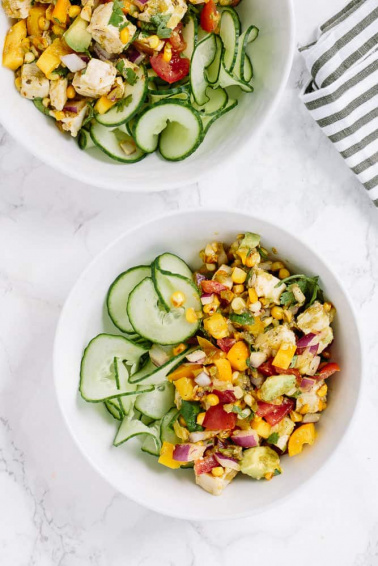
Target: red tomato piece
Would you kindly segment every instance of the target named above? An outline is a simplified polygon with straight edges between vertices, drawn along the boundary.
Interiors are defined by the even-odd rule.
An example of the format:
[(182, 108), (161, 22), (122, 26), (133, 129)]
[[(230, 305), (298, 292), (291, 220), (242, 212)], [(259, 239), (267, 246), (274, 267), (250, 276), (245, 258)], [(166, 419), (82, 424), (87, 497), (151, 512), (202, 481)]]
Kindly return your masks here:
[(182, 35), (183, 25), (181, 21), (173, 31), (168, 41), (171, 45), (173, 50), (178, 53), (184, 51), (187, 45)]
[(236, 342), (236, 340), (231, 338), (223, 338), (217, 340), (217, 344), (221, 350), (227, 353), (232, 347)]
[(325, 365), (319, 370), (318, 375), (320, 379), (325, 379), (329, 377), (335, 373), (336, 372), (340, 371), (340, 366), (336, 363), (328, 363)]
[(210, 472), (213, 468), (219, 466), (219, 464), (213, 455), (197, 460), (194, 465), (195, 474), (197, 475), (201, 475), (201, 474)]
[(220, 294), (221, 291), (227, 290), (226, 286), (216, 281), (210, 280), (204, 280), (202, 281), (201, 282), (201, 286), (204, 293), (213, 293)]
[(220, 19), (220, 14), (217, 10), (214, 0), (209, 0), (204, 6), (201, 13), (200, 20), (200, 24), (203, 30), (211, 33), (215, 31), (218, 26)]
[(300, 382), (302, 378), (302, 377), (298, 369), (294, 368), (291, 368), (285, 369), (274, 366), (276, 367), (276, 373), (279, 375), (295, 375), (298, 382)]
[(282, 420), (287, 414), (293, 410), (294, 406), (294, 400), (285, 398), (281, 405), (275, 405), (263, 402), (258, 402), (257, 415), (265, 418), (266, 421), (272, 426), (273, 426)]
[(168, 62), (164, 60), (163, 53), (159, 53), (154, 55), (149, 59), (152, 67), (159, 77), (171, 84), (180, 80), (189, 74), (190, 62), (188, 58), (182, 57), (177, 53), (173, 51), (171, 60)]
[(272, 358), (262, 364), (257, 368), (258, 372), (262, 374), (264, 377), (268, 377), (274, 375), (278, 374), (277, 373), (275, 366), (272, 365), (273, 358)]
[(228, 413), (224, 410), (222, 405), (218, 403), (218, 405), (210, 407), (207, 411), (203, 423), (203, 427), (207, 430), (227, 430), (235, 428), (237, 416), (233, 413)]
[(229, 390), (221, 391), (216, 389), (211, 392), (218, 396), (220, 403), (224, 404), (225, 403), (231, 403), (236, 401), (236, 398), (233, 391)]

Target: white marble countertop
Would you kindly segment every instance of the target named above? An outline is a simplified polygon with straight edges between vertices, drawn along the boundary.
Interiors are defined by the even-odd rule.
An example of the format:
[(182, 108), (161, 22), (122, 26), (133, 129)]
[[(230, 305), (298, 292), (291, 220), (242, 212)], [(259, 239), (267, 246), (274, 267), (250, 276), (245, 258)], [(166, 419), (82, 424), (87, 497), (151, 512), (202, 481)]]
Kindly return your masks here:
[[(252, 165), (225, 170), (208, 182), (180, 190), (147, 195), (113, 193), (92, 188), (62, 176), (32, 157), (0, 128), (0, 452), (0, 565), (5, 566), (74, 566), (88, 565), (101, 566), (232, 565), (238, 563), (258, 564), (372, 566), (378, 565), (378, 383), (377, 378), (378, 328), (378, 213), (357, 181), (300, 104), (297, 96), (304, 77), (301, 59), (297, 57), (279, 109), (252, 150)], [(308, 487), (274, 510), (247, 520), (218, 523), (190, 523), (162, 517), (131, 502), (115, 492), (90, 467), (71, 440), (58, 409), (53, 388), (51, 355), (55, 328), (63, 302), (80, 272), (99, 251), (131, 225), (165, 211), (213, 204), (228, 205), (262, 215), (284, 227), (291, 228), (316, 247), (343, 280), (359, 310), (367, 361), (362, 400), (356, 420), (337, 454)], [(318, 25), (343, 5), (343, 0), (317, 0), (296, 0), (298, 43), (306, 42)]]

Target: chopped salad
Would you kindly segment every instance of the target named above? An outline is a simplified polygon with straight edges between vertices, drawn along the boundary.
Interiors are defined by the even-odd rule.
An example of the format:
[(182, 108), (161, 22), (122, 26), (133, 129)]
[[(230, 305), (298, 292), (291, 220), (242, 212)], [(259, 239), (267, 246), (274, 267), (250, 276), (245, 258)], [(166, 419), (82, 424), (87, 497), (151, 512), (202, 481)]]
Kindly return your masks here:
[(161, 254), (149, 265), (135, 267), (123, 273), (112, 283), (107, 296), (107, 307), (110, 318), (122, 335), (100, 334), (89, 343), (82, 358), (80, 388), (81, 396), (89, 402), (104, 402), (107, 410), (120, 422), (113, 445), (118, 446), (136, 436), (142, 439), (141, 450), (158, 458), (159, 464), (172, 469), (192, 468), (197, 485), (214, 495), (219, 495), (239, 472), (257, 480), (270, 480), (283, 472), (281, 457), (287, 453), (290, 458), (301, 453), (305, 444), (312, 445), (316, 437), (315, 426), (327, 406), (328, 378), (341, 369), (332, 359), (330, 348), (334, 338), (332, 326), (336, 311), (332, 303), (325, 301), (318, 278), (290, 272), (287, 265), (262, 246), (259, 235), (247, 232), (239, 235), (231, 245), (218, 242), (209, 243), (200, 253), (203, 264), (194, 274), (182, 259), (170, 253)]
[(76, 138), (81, 149), (98, 148), (110, 158), (123, 163), (134, 163), (157, 150), (164, 159), (175, 161), (188, 157), (199, 147), (212, 124), (238, 104), (234, 89), (231, 97), (229, 87), (239, 87), (239, 92), (252, 92), (253, 69), (247, 48), (258, 36), (258, 29), (251, 24), (242, 31), (239, 15), (234, 7), (241, 0), (42, 0), (1, 0), (5, 13), (15, 21), (6, 35), (3, 52), (3, 65), (15, 72), (15, 85), (21, 96), (31, 100), (42, 113), (54, 120), (58, 128)]

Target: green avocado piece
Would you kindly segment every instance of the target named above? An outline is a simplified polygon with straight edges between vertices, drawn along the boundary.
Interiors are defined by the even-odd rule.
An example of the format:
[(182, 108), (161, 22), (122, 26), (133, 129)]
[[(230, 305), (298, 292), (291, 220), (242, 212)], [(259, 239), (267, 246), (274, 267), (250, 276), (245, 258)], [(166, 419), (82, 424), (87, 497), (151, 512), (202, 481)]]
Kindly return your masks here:
[(281, 472), (280, 463), (280, 459), (277, 453), (269, 447), (265, 446), (260, 446), (248, 449), (243, 452), (243, 457), (241, 463), (241, 472), (257, 480), (261, 479), (268, 473), (275, 473), (276, 469), (279, 473)]
[(296, 375), (284, 375), (279, 375), (268, 377), (261, 387), (260, 392), (261, 400), (268, 402), (272, 401), (278, 397), (287, 393), (291, 391), (296, 385)]
[(77, 52), (84, 52), (88, 49), (91, 42), (92, 38), (91, 34), (87, 31), (88, 23), (79, 16), (78, 16), (71, 25), (65, 33), (63, 37), (68, 46), (72, 49)]

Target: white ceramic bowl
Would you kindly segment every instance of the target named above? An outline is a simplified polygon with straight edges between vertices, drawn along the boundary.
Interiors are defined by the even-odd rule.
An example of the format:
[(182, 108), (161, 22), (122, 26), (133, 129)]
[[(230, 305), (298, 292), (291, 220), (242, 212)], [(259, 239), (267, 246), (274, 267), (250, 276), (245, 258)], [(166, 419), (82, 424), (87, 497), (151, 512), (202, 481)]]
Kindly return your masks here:
[[(82, 152), (68, 135), (61, 134), (52, 121), (42, 116), (30, 101), (22, 98), (15, 90), (13, 72), (0, 66), (0, 81), (2, 92), (2, 103), (0, 107), (0, 121), (13, 137), (41, 160), (67, 175), (89, 184), (104, 188), (125, 191), (154, 191), (173, 188), (192, 183), (239, 152), (257, 133), (275, 107), (285, 86), (292, 61), (294, 45), (294, 29), (292, 0), (243, 0), (239, 9), (242, 22), (253, 23), (261, 29), (259, 39), (250, 47), (255, 73), (254, 83), (255, 94), (241, 96), (239, 106), (212, 126), (199, 150), (188, 159), (177, 163), (168, 163), (155, 154), (136, 164), (126, 165), (111, 161), (97, 149), (90, 152)], [(9, 21), (0, 8), (0, 43), (1, 47), (9, 25)]]
[[(66, 422), (77, 445), (95, 469), (116, 489), (137, 502), (163, 514), (194, 520), (223, 519), (244, 516), (258, 512), (288, 496), (317, 472), (335, 451), (353, 416), (360, 388), (362, 365), (360, 340), (353, 309), (344, 288), (329, 268), (317, 254), (295, 236), (263, 220), (237, 212), (201, 210), (178, 213), (153, 220), (128, 232), (98, 256), (80, 277), (65, 304), (57, 330), (54, 354), (55, 383), (58, 400)], [(281, 258), (288, 259), (288, 265), (301, 272), (320, 275), (325, 294), (335, 305), (338, 311), (334, 328), (336, 339), (332, 349), (334, 358), (342, 366), (342, 371), (330, 380), (329, 405), (318, 426), (318, 437), (314, 446), (305, 448), (302, 454), (292, 459), (287, 456), (282, 458), (284, 473), (270, 482), (256, 482), (240, 474), (219, 498), (212, 496), (195, 485), (192, 470), (173, 471), (159, 465), (154, 458), (142, 453), (137, 438), (118, 448), (111, 447), (117, 425), (101, 404), (85, 403), (78, 394), (80, 360), (85, 346), (92, 337), (101, 332), (118, 333), (107, 316), (104, 300), (109, 286), (118, 274), (131, 266), (148, 263), (160, 253), (168, 251), (178, 254), (193, 267), (199, 266), (198, 252), (209, 241), (217, 240), (231, 243), (237, 234), (244, 231), (253, 231), (262, 235), (263, 245), (267, 248), (277, 247)]]

